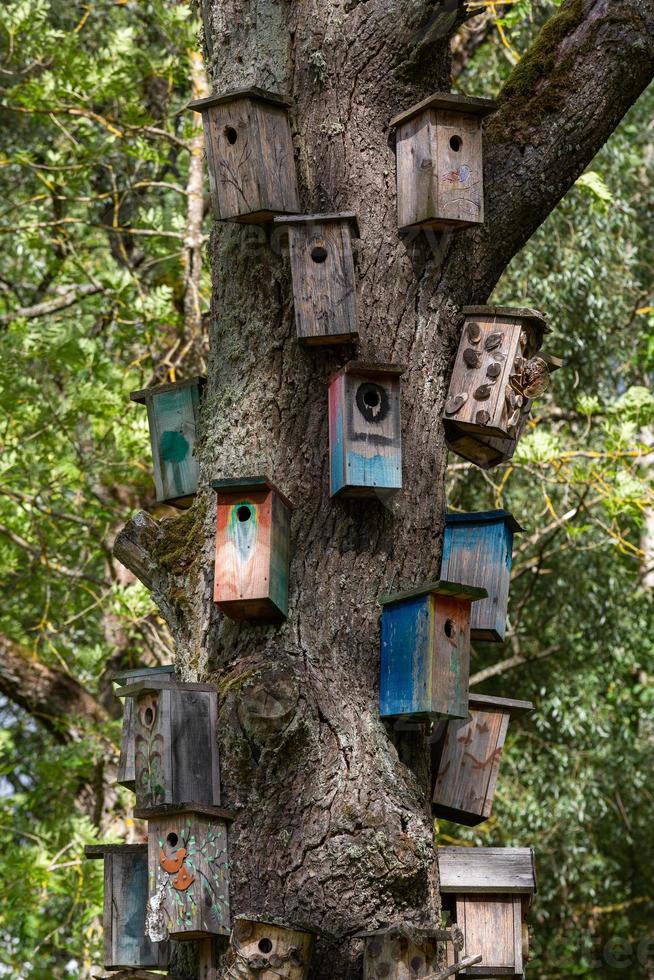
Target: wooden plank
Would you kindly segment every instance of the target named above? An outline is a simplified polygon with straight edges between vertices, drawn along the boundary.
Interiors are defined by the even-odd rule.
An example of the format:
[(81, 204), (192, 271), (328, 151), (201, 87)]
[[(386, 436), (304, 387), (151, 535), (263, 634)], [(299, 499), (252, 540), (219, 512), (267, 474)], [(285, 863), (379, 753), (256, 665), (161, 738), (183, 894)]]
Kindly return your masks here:
[(207, 108), (227, 102), (231, 102), (240, 99), (247, 99), (277, 106), (291, 107), (290, 97), (254, 86), (231, 89), (189, 102), (187, 108), (195, 111), (204, 112)]
[(271, 496), (272, 502), (270, 549), (269, 576), (269, 598), (273, 608), (273, 615), (288, 616), (290, 545), (290, 511), (283, 500), (275, 492)]
[(166, 390), (147, 400), (147, 408), (157, 502), (173, 502), (193, 496), (197, 490), (199, 474), (199, 464), (194, 454), (200, 405), (200, 391), (197, 387), (181, 386), (165, 386)]
[(536, 889), (533, 852), (531, 848), (460, 847), (438, 847), (438, 856), (441, 892), (445, 894), (478, 894), (495, 893), (532, 895)]
[(478, 966), (467, 967), (466, 976), (506, 976), (517, 977), (522, 976), (521, 962), (516, 960), (516, 951), (515, 906), (520, 906), (520, 899), (511, 896), (497, 895), (481, 896), (467, 896), (457, 901), (457, 922), (464, 934), (466, 955), (481, 953), (482, 963)]
[(290, 510), (294, 510), (294, 505), (278, 486), (268, 477), (264, 475), (254, 476), (230, 478), (223, 478), (212, 481), (211, 486), (214, 490), (223, 492), (224, 494), (231, 493), (241, 494), (246, 493), (251, 493), (267, 489), (274, 491), (283, 501)]
[(469, 669), (470, 653), (470, 601), (456, 597), (430, 595), (433, 634), (432, 638), (431, 711), (438, 716), (465, 718), (468, 712)]
[(508, 713), (512, 719), (534, 710), (534, 706), (533, 702), (522, 700), (503, 698), (481, 694), (471, 690), (469, 698), (470, 707), (502, 710)]
[(498, 107), (494, 100), (467, 96), (456, 93), (436, 93), (415, 104), (392, 118), (389, 127), (394, 128), (418, 114), (422, 114), (426, 109), (433, 109), (461, 113), (469, 113), (473, 115), (483, 117), (496, 111)]
[(391, 605), (412, 598), (428, 594), (465, 598), (473, 602), (486, 597), (486, 589), (479, 588), (441, 579), (430, 583), (424, 583), (406, 591), (390, 594), (386, 594), (379, 597), (378, 601), (382, 606)]
[(239, 951), (241, 962), (254, 965), (258, 963), (257, 972), (261, 971), (262, 980), (275, 977), (283, 977), (289, 980), (308, 980), (315, 936), (311, 932), (270, 922), (239, 916), (234, 923), (232, 938), (232, 944)]
[(391, 933), (384, 935), (372, 936), (366, 940), (364, 955), (363, 980), (378, 980), (382, 977), (386, 980), (411, 980), (438, 969), (439, 952), (438, 943), (434, 940), (411, 935), (408, 930), (406, 934)]
[[(121, 744), (121, 748), (116, 782), (133, 791), (135, 790), (134, 731), (134, 702), (132, 698), (125, 698), (123, 705), (123, 718)], [(111, 676), (112, 681), (120, 683), (133, 683), (148, 677), (165, 677), (174, 681), (174, 665), (167, 665), (160, 667), (143, 667), (128, 671), (114, 672)]]
[(240, 600), (267, 600), (269, 596), (269, 581), (272, 511), (272, 492), (265, 490), (238, 495), (217, 493), (217, 516), (214, 601), (228, 611), (224, 604)]
[(217, 693), (199, 693), (182, 690), (177, 694), (171, 695), (171, 709), (170, 732), (172, 778), (171, 803), (200, 803), (216, 806), (220, 806), (220, 773), (216, 733)]
[(436, 117), (435, 110), (427, 110), (404, 123), (398, 130), (396, 144), (397, 190), (397, 219), (399, 228), (403, 229), (431, 223), (437, 216), (438, 192)]
[(544, 333), (550, 333), (551, 330), (543, 313), (532, 308), (509, 307), (497, 306), (464, 306), (462, 311), (466, 318), (475, 317), (497, 317), (532, 321), (536, 327)]
[(275, 218), (275, 226), (284, 226), (292, 224), (312, 224), (316, 225), (338, 221), (345, 221), (349, 223), (352, 233), (354, 237), (360, 237), (360, 232), (356, 213), (352, 211), (347, 211), (343, 212), (318, 214), (298, 214), (282, 216)]
[(159, 394), (173, 390), (181, 390), (188, 387), (192, 388), (197, 387), (201, 389), (206, 385), (206, 376), (194, 376), (188, 379), (172, 382), (168, 382), (133, 391), (130, 394), (130, 400), (144, 405)]
[(285, 108), (258, 101), (254, 105), (257, 125), (261, 166), (260, 188), (262, 209), (274, 214), (285, 213), (294, 213), (301, 210), (297, 185), (293, 143), (288, 116)]
[(435, 217), (444, 222), (484, 223), (483, 161), (482, 156), (482, 132), (478, 118), (458, 112), (439, 111), (437, 115), (436, 132), (436, 151), (435, 166), (438, 183), (438, 197)]

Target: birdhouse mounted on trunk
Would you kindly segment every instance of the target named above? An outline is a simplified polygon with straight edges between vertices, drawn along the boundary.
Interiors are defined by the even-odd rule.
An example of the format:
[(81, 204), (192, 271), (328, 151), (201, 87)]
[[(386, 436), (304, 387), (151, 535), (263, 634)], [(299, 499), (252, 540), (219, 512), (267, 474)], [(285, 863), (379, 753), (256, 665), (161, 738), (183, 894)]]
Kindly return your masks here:
[(202, 377), (195, 377), (185, 381), (161, 385), (132, 392), (130, 396), (132, 401), (146, 405), (154, 470), (156, 497), (157, 503), (167, 503), (184, 508), (190, 506), (197, 491), (199, 468), (194, 453), (202, 392), (206, 379)]
[(329, 390), (330, 496), (381, 496), (393, 493), (402, 488), (402, 460), (400, 414), (400, 376), (404, 369), (400, 366), (352, 361), (330, 379)]
[(358, 338), (356, 281), (351, 241), (352, 236), (359, 238), (358, 222), (353, 212), (313, 215), (297, 215), (275, 219), (275, 224), (288, 238), (297, 336), (303, 343), (317, 345), (350, 342)]
[(263, 223), (271, 221), (275, 215), (296, 213), (300, 210), (292, 139), (288, 113), (289, 103), (280, 95), (254, 87), (228, 92), (191, 102), (188, 107), (202, 114), (212, 207), (216, 219), (248, 223)]
[(531, 702), (499, 698), (471, 693), (469, 697), (469, 719), (447, 721), (440, 739), (432, 744), (433, 813), (435, 817), (474, 827), (487, 819), (491, 813), (502, 752), (510, 719), (534, 710)]
[(482, 119), (496, 108), (494, 101), (449, 94), (436, 94), (415, 105), (392, 119), (390, 125), (396, 129), (397, 195), (398, 227), (403, 233), (415, 228), (433, 228), (437, 229), (462, 227), (484, 222), (483, 160), (482, 155)]
[(467, 967), (465, 976), (491, 977), (498, 976), (523, 978), (528, 952), (528, 937), (525, 916), (536, 888), (533, 850), (527, 848), (438, 847), (438, 856), (441, 894), (444, 908), (448, 909), (464, 936), (464, 955), (481, 953), (482, 961), (479, 965)]
[(165, 968), (168, 964), (169, 947), (167, 942), (152, 942), (146, 935), (146, 913), (148, 897), (148, 846), (144, 844), (102, 845), (87, 846), (84, 851), (87, 858), (104, 859), (104, 905), (103, 918), (105, 969), (112, 970), (146, 968)]
[[(132, 791), (135, 791), (135, 752), (134, 745), (135, 737), (134, 728), (133, 699), (125, 698), (123, 702), (123, 718), (121, 746), (117, 778), (117, 783)], [(173, 665), (168, 665), (157, 667), (144, 667), (126, 671), (114, 672), (110, 679), (121, 687), (151, 678), (161, 678), (170, 683), (175, 683), (175, 669)]]
[(314, 933), (293, 926), (283, 925), (275, 921), (237, 916), (234, 922), (232, 937), (233, 957), (244, 966), (248, 965), (260, 980), (277, 980), (282, 977), (291, 980), (308, 980), (314, 941)]
[(530, 413), (532, 401), (546, 390), (549, 384), (549, 373), (562, 365), (560, 360), (539, 352), (547, 326), (542, 314), (530, 309), (494, 307), (468, 307), (463, 309), (465, 321), (443, 415), (446, 440), (449, 449), (482, 468), (490, 468), (511, 458)]
[(288, 585), (291, 503), (266, 476), (217, 480), (212, 483), (217, 495), (217, 517), (214, 600), (223, 613), (232, 619), (277, 622), (288, 614)]
[(218, 748), (216, 738), (217, 710), (217, 692), (211, 685), (172, 683), (168, 680), (152, 677), (120, 688), (116, 693), (133, 701), (132, 712), (134, 725), (136, 816), (148, 818), (169, 808), (199, 804), (218, 806), (220, 802), (220, 776)]
[(471, 641), (503, 642), (505, 634), (512, 560), (513, 536), (523, 530), (511, 514), (503, 510), (485, 512), (463, 513), (446, 513), (441, 570), (442, 577), (486, 589), (489, 597), (474, 604), (471, 617)]
[(388, 718), (413, 717), (425, 720), (441, 718), (466, 718), (468, 714), (468, 697), (470, 642), (470, 615), (472, 602), (486, 597), (486, 590), (439, 580), (407, 592), (381, 597), (379, 601), (383, 606), (381, 621), (380, 715)]
[(153, 939), (187, 940), (230, 935), (229, 869), (227, 845), (227, 825), (232, 815), (217, 808), (206, 807), (171, 810), (167, 815), (150, 818), (148, 826), (149, 907), (147, 922), (148, 935)]
[(439, 973), (439, 963), (445, 942), (451, 939), (451, 932), (437, 927), (397, 924), (373, 931), (356, 934), (358, 938), (365, 938), (363, 980), (414, 980), (414, 978), (427, 977), (431, 978)]

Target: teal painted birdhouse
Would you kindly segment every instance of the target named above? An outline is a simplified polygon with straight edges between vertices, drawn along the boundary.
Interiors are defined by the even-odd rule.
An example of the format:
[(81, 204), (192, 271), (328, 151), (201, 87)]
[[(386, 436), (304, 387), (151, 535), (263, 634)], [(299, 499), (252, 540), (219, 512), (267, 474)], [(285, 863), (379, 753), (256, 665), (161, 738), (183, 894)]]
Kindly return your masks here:
[(212, 482), (217, 498), (214, 600), (223, 613), (232, 619), (276, 623), (288, 614), (288, 589), (291, 503), (266, 476), (243, 478), (229, 478)]
[[(134, 792), (135, 788), (134, 727), (133, 700), (125, 697), (123, 704), (123, 720), (121, 746), (117, 777), (117, 783)], [(124, 686), (151, 678), (161, 678), (173, 683), (175, 682), (175, 669), (173, 665), (168, 665), (157, 667), (144, 667), (131, 670), (116, 672), (111, 675), (111, 680), (120, 686)]]
[(443, 578), (486, 589), (489, 596), (473, 605), (471, 617), (471, 637), (472, 641), (503, 642), (505, 635), (514, 535), (523, 530), (508, 511), (500, 510), (484, 512), (462, 513), (446, 513), (441, 572)]
[(194, 453), (202, 391), (206, 378), (195, 377), (186, 381), (160, 385), (130, 393), (131, 400), (146, 405), (147, 411), (154, 471), (156, 497), (157, 503), (168, 503), (183, 508), (190, 506), (197, 491), (199, 468)]
[(400, 404), (400, 376), (404, 370), (402, 366), (351, 361), (330, 380), (328, 395), (330, 455), (330, 496), (361, 496), (365, 497), (386, 496), (402, 488), (402, 462)]
[(172, 683), (164, 676), (147, 678), (127, 684), (116, 692), (116, 696), (131, 699), (134, 737), (134, 774), (136, 799), (135, 816), (148, 818), (169, 808), (197, 804), (220, 806), (220, 776), (218, 746), (216, 739), (217, 713), (217, 694), (214, 687), (204, 684)]
[(109, 970), (132, 969), (152, 967), (158, 969), (168, 967), (169, 947), (167, 942), (152, 942), (146, 935), (146, 913), (148, 901), (148, 848), (146, 844), (101, 845), (86, 846), (85, 853), (87, 858), (104, 860), (104, 900), (103, 923), (105, 968)]
[(444, 581), (418, 586), (410, 591), (382, 597), (380, 688), (380, 713), (383, 718), (414, 718), (426, 720), (444, 718), (465, 718), (468, 714), (471, 603), (486, 596), (486, 590)]

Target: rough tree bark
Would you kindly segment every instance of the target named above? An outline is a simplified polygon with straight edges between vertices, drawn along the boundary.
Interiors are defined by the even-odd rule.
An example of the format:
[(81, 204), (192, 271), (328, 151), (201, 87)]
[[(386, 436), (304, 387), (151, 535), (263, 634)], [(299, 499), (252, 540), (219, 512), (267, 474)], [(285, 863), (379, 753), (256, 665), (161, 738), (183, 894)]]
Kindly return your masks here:
[(395, 114), (436, 90), (450, 91), (449, 36), (464, 16), (463, 3), (422, 0), (276, 0), (203, 0), (209, 68), (215, 90), (252, 84), (290, 94), (301, 200), (305, 212), (355, 210), (362, 228), (358, 265), (361, 298), (359, 356), (409, 365), (403, 380), (404, 491), (393, 504), (330, 501), (328, 488), (326, 382), (351, 351), (301, 348), (295, 338), (287, 261), (265, 230), (244, 226), (215, 226), (211, 245), (214, 279), (208, 390), (200, 451), (203, 487), (215, 477), (267, 473), (294, 501), (289, 619), (280, 629), (236, 624), (218, 615), (211, 601), (214, 518), (213, 494), (202, 491), (190, 512), (158, 525), (141, 514), (119, 537), (115, 552), (151, 589), (174, 635), (182, 676), (216, 682), (222, 700), (219, 725), (224, 803), (238, 813), (230, 835), (233, 912), (263, 912), (311, 924), (322, 934), (312, 976), (340, 980), (359, 977), (361, 945), (352, 935), (387, 919), (432, 920), (439, 904), (423, 730), (389, 733), (378, 719), (378, 595), (438, 576), (446, 453), (439, 421), (465, 303), (485, 303), (505, 267), (576, 179), (650, 80), (654, 62), (654, 0), (566, 0), (511, 77), (486, 128), (486, 225), (479, 229), (400, 240), (396, 231), (394, 154), (387, 121)]

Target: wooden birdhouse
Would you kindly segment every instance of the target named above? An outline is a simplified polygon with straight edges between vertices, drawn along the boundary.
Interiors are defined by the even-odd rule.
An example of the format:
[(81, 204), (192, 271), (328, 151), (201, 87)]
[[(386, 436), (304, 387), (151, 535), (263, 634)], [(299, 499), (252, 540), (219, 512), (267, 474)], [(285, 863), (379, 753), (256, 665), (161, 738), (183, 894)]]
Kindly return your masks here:
[(288, 582), (291, 503), (267, 477), (255, 477), (217, 480), (211, 483), (217, 494), (217, 517), (214, 600), (222, 612), (232, 619), (277, 622), (288, 614)]
[(148, 818), (171, 807), (201, 804), (216, 806), (220, 805), (220, 776), (218, 748), (216, 738), (217, 710), (217, 694), (214, 687), (204, 684), (172, 683), (167, 679), (151, 677), (118, 689), (117, 696), (131, 699), (134, 730), (136, 816)]
[(353, 212), (332, 214), (284, 217), (275, 219), (275, 224), (288, 235), (297, 337), (305, 344), (320, 345), (349, 342), (358, 339), (356, 282), (351, 237), (359, 237), (357, 219)]
[[(135, 791), (134, 725), (133, 702), (132, 698), (125, 698), (123, 704), (123, 719), (120, 758), (118, 766), (117, 783), (132, 791)], [(144, 667), (126, 671), (115, 672), (111, 676), (112, 681), (121, 686), (125, 686), (150, 678), (162, 678), (171, 683), (175, 683), (175, 669), (173, 665), (168, 665), (157, 667)]]
[(474, 604), (471, 616), (471, 641), (503, 642), (505, 634), (512, 558), (513, 536), (523, 530), (511, 514), (503, 510), (483, 512), (446, 514), (441, 569), (442, 577), (486, 589), (489, 597)]
[(436, 94), (415, 105), (391, 120), (391, 127), (396, 129), (397, 200), (398, 228), (405, 232), (415, 228), (442, 228), (461, 227), (484, 222), (483, 162), (482, 155), (482, 119), (496, 108), (494, 101), (449, 94)]
[(470, 642), (470, 615), (472, 602), (486, 596), (486, 590), (439, 580), (407, 592), (381, 597), (380, 602), (383, 606), (381, 621), (380, 711), (382, 717), (413, 717), (425, 719), (446, 718), (466, 718), (468, 714), (468, 697)]
[(131, 400), (146, 405), (154, 470), (156, 497), (157, 503), (167, 503), (184, 508), (192, 504), (198, 485), (199, 466), (193, 451), (196, 443), (199, 412), (202, 392), (206, 379), (202, 377), (195, 377), (185, 381), (161, 385), (132, 392), (130, 396)]
[(232, 816), (216, 807), (177, 809), (150, 819), (148, 825), (149, 903), (147, 926), (149, 937), (187, 940), (230, 935), (229, 868), (227, 845), (227, 825)]
[(277, 980), (282, 977), (291, 980), (308, 980), (314, 941), (314, 933), (293, 926), (283, 925), (275, 921), (237, 916), (234, 922), (232, 937), (232, 947), (240, 963), (251, 968), (259, 980)]
[(330, 490), (331, 496), (381, 496), (393, 493), (402, 488), (402, 460), (400, 414), (400, 376), (404, 368), (396, 365), (376, 364), (352, 361), (330, 379), (329, 390)]
[(371, 931), (357, 934), (357, 938), (365, 939), (363, 980), (413, 980), (420, 977), (432, 978), (438, 974), (443, 945), (450, 937), (451, 933), (436, 926), (432, 927), (397, 924)]
[(104, 859), (104, 905), (103, 918), (105, 969), (112, 970), (146, 968), (165, 968), (168, 963), (168, 942), (152, 942), (146, 935), (146, 914), (148, 898), (148, 848), (146, 844), (101, 845), (86, 846), (85, 853), (87, 858)]
[(248, 223), (263, 223), (271, 221), (276, 214), (296, 214), (300, 209), (297, 185), (293, 145), (288, 114), (289, 103), (280, 95), (253, 87), (228, 92), (191, 102), (188, 107), (202, 114), (212, 208), (216, 219)]
[(533, 850), (525, 848), (438, 847), (438, 856), (441, 894), (444, 907), (448, 908), (464, 936), (464, 954), (482, 954), (482, 963), (466, 968), (466, 976), (523, 978), (528, 952), (527, 931), (525, 916), (536, 888)]
[(468, 307), (463, 309), (465, 321), (444, 410), (443, 420), (447, 445), (455, 453), (483, 468), (490, 468), (511, 458), (530, 413), (533, 400), (545, 391), (549, 383), (549, 374), (563, 364), (559, 359), (540, 353), (543, 338), (548, 328), (542, 314), (530, 309), (494, 307)]
[(502, 752), (510, 719), (533, 710), (532, 702), (512, 700), (471, 693), (469, 697), (469, 718), (447, 721), (441, 738), (432, 745), (433, 816), (469, 826), (474, 826), (488, 819), (491, 813)]

